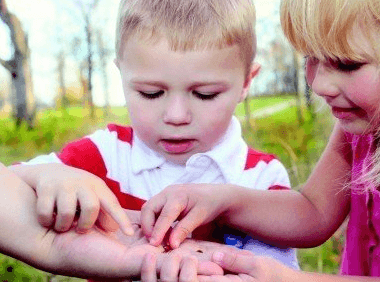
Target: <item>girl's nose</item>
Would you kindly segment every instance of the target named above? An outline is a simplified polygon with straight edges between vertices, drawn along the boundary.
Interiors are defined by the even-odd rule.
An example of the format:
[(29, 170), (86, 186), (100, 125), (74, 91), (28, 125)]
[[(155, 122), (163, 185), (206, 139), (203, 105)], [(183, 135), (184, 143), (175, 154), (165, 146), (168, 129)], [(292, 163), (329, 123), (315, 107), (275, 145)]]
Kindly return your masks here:
[(316, 94), (323, 97), (327, 98), (330, 97), (332, 98), (339, 95), (340, 92), (338, 83), (339, 79), (337, 79), (337, 72), (322, 63), (319, 63), (313, 79), (311, 85), (311, 87)]
[(185, 125), (190, 123), (192, 118), (192, 116), (188, 99), (185, 95), (177, 94), (173, 94), (168, 97), (168, 100), (166, 105), (163, 119), (165, 123), (175, 125)]

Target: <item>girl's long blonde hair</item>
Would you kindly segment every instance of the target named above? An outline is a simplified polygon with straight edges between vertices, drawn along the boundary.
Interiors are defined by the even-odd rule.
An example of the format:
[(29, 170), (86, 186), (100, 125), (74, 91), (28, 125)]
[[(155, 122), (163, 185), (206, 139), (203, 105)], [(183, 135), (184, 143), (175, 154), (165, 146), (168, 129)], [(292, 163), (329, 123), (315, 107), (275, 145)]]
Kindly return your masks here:
[[(282, 0), (281, 7), (281, 23), (285, 35), (296, 50), (306, 55), (313, 55), (320, 59), (328, 58), (339, 59), (348, 59), (356, 61), (372, 61), (380, 62), (380, 0)], [(373, 49), (375, 57), (371, 58), (366, 52), (358, 52), (352, 45), (352, 39), (355, 35), (355, 28), (359, 28), (368, 39)]]

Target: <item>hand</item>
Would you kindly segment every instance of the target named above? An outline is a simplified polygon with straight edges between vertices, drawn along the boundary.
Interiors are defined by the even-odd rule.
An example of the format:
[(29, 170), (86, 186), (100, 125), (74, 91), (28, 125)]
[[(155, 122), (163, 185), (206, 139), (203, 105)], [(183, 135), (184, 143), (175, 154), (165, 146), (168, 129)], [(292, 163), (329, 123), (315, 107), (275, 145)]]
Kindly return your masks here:
[(141, 220), (143, 232), (150, 240), (151, 244), (157, 246), (162, 243), (166, 233), (175, 221), (179, 220), (178, 224), (174, 227), (170, 234), (168, 241), (172, 248), (177, 248), (193, 230), (200, 226), (208, 223), (212, 221), (227, 209), (232, 189), (230, 185), (214, 184), (183, 184), (169, 186), (145, 203), (142, 208)]
[(157, 271), (159, 271), (159, 276), (161, 281), (183, 281), (194, 282), (198, 281), (197, 276), (198, 261), (195, 256), (186, 257), (182, 259), (179, 255), (174, 255), (170, 256), (165, 265), (162, 266), (160, 270), (156, 270), (157, 266), (157, 257), (153, 254), (149, 253), (144, 256), (141, 271), (141, 282), (158, 282)]
[[(31, 188), (12, 172), (0, 164), (0, 207), (4, 207), (0, 214), (0, 224), (2, 228), (0, 234), (0, 252), (25, 262), (39, 269), (58, 274), (80, 277), (100, 279), (121, 278), (121, 279), (138, 278), (140, 274), (142, 261), (145, 254), (152, 253), (157, 254), (158, 262), (162, 264), (170, 254), (161, 254), (164, 250), (163, 246), (155, 247), (150, 245), (140, 230), (140, 213), (135, 211), (126, 211), (135, 231), (133, 236), (127, 236), (119, 230), (115, 232), (105, 232), (95, 227), (85, 234), (79, 234), (73, 229), (63, 233), (58, 233), (51, 229), (44, 228), (38, 223), (36, 213), (36, 194)], [(220, 249), (218, 244), (188, 240), (175, 251), (184, 256), (196, 254), (199, 262), (198, 269), (203, 265), (207, 265), (207, 269), (217, 269), (218, 271), (209, 274), (222, 274), (221, 268), (210, 260), (213, 252)]]
[[(212, 257), (212, 260), (226, 270), (233, 273), (222, 276), (218, 275), (206, 276), (199, 276), (198, 278), (200, 282), (234, 282), (238, 281), (267, 282), (285, 281), (283, 277), (295, 277), (296, 272), (293, 270), (283, 265), (272, 258), (267, 257), (257, 256), (248, 251), (242, 251), (237, 249), (229, 252), (225, 252), (215, 251)], [(293, 281), (291, 279), (286, 281)]]
[(119, 226), (124, 233), (128, 235), (133, 235), (133, 230), (131, 224), (128, 218), (114, 195), (100, 178), (86, 171), (61, 164), (39, 165), (39, 177), (35, 188), (37, 195), (37, 213), (40, 224), (45, 227), (49, 227), (54, 225), (54, 230), (61, 232), (68, 231), (72, 226), (76, 226), (77, 232), (84, 233), (91, 229), (96, 222), (97, 226), (106, 231), (114, 231)]
[(141, 282), (156, 282), (160, 277), (160, 281), (198, 281), (197, 275), (202, 275), (206, 276), (215, 275), (219, 276), (223, 275), (223, 270), (217, 265), (210, 260), (214, 251), (219, 250), (227, 251), (231, 248), (217, 243), (193, 240), (185, 240), (185, 241), (180, 247), (167, 253), (161, 254), (146, 254), (143, 260), (141, 270)]
[[(133, 236), (125, 236), (121, 231), (104, 233), (95, 227), (86, 234), (78, 234), (72, 230), (64, 233), (57, 233), (50, 231), (47, 237), (52, 244), (43, 244), (47, 249), (48, 254), (43, 253), (43, 257), (55, 267), (59, 267), (56, 272), (61, 274), (72, 275), (85, 278), (124, 278), (139, 278), (141, 272), (141, 281), (156, 281), (152, 277), (156, 277), (159, 272), (162, 281), (177, 281), (178, 277), (186, 280), (190, 275), (195, 278), (197, 274), (206, 275), (223, 275), (223, 269), (210, 260), (215, 250), (225, 250), (226, 246), (214, 243), (192, 240), (186, 240), (179, 248), (168, 253), (163, 253), (163, 246), (155, 247), (149, 244), (139, 227), (139, 219), (140, 213), (136, 211), (126, 211), (133, 224), (135, 231)], [(154, 267), (146, 259), (148, 253), (152, 254), (156, 259)], [(50, 264), (46, 262), (42, 265), (46, 268)]]

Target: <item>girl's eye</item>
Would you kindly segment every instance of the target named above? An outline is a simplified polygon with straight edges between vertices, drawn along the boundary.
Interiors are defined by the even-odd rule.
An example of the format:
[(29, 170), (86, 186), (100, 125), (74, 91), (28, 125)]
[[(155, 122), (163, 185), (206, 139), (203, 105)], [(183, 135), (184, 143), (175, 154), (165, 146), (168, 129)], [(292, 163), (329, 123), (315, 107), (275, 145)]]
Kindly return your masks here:
[(161, 97), (164, 93), (164, 92), (162, 89), (161, 91), (155, 92), (148, 92), (138, 91), (139, 94), (143, 97), (147, 99), (155, 99)]
[(348, 60), (337, 60), (329, 59), (328, 61), (329, 63), (333, 68), (343, 72), (350, 72), (358, 70), (364, 65), (367, 64), (363, 62), (359, 62)]
[(199, 99), (204, 100), (212, 100), (216, 98), (220, 93), (219, 92), (217, 93), (210, 93), (206, 94), (195, 91), (193, 91), (193, 95)]

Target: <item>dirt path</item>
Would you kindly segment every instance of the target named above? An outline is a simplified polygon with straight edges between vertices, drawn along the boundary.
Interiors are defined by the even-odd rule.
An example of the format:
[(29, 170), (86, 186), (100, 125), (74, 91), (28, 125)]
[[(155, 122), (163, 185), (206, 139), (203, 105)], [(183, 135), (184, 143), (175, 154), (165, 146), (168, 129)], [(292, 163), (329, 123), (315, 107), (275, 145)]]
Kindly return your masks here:
[[(251, 115), (252, 118), (261, 118), (269, 116), (275, 113), (283, 110), (289, 107), (295, 106), (295, 101), (286, 101), (288, 102), (284, 102), (276, 104), (275, 105), (263, 108), (257, 110), (252, 112)], [(246, 117), (244, 116), (238, 116), (239, 119), (243, 119)]]

